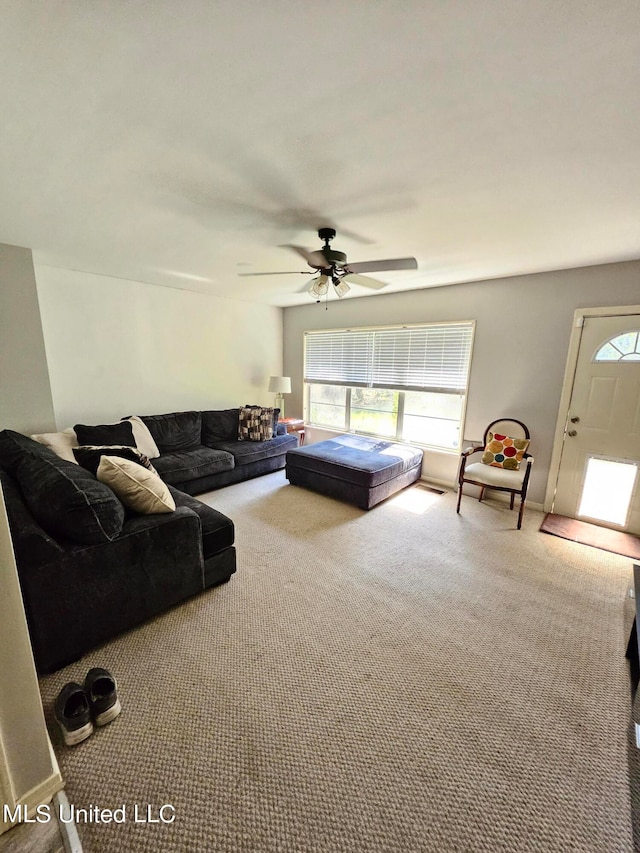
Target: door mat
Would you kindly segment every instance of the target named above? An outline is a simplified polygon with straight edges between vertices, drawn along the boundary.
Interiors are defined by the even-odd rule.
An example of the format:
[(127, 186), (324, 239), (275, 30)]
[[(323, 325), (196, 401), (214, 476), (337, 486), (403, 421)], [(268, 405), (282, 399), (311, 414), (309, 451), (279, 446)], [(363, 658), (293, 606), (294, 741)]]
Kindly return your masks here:
[(640, 537), (627, 533), (613, 530), (574, 519), (551, 513), (547, 513), (540, 527), (540, 531), (566, 539), (621, 555), (636, 560), (640, 560)]

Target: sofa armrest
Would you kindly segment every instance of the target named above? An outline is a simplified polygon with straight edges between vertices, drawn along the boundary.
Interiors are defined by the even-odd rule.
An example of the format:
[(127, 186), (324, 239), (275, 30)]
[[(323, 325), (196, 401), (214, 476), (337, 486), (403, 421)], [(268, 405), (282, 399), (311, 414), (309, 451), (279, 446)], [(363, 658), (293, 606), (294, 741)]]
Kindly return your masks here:
[(25, 504), (20, 490), (17, 484), (9, 474), (0, 469), (0, 486), (4, 494), (13, 548), (17, 563), (25, 565), (41, 565), (60, 558), (65, 554), (63, 549), (54, 538), (47, 533), (36, 521)]
[(172, 513), (137, 517), (126, 522), (120, 535), (111, 542), (94, 545), (67, 545), (61, 559), (39, 566), (18, 566), (35, 659), (40, 672), (51, 671), (79, 657), (91, 648), (155, 615), (204, 589), (204, 568), (201, 527), (197, 514), (187, 507), (179, 507)]

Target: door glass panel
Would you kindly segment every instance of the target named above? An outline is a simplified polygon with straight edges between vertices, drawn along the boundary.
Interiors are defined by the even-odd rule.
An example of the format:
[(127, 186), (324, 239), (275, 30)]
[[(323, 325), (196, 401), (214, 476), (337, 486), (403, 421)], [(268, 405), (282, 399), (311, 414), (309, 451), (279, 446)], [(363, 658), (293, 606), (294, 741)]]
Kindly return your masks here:
[(637, 331), (631, 331), (618, 335), (611, 339), (599, 348), (594, 357), (594, 362), (625, 361), (635, 361), (640, 360), (640, 333)]
[(638, 468), (637, 463), (619, 462), (590, 456), (587, 463), (585, 478), (578, 512), (579, 516), (625, 526)]

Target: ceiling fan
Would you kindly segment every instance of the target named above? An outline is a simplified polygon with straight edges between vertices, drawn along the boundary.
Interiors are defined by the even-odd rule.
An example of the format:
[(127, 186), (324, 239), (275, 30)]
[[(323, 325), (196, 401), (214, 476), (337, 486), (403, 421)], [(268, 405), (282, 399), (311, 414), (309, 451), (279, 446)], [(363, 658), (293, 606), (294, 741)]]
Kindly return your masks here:
[[(285, 248), (290, 248), (303, 258), (319, 274), (296, 292), (308, 291), (311, 297), (318, 301), (329, 292), (329, 283), (331, 283), (337, 296), (341, 299), (351, 289), (348, 282), (376, 290), (385, 287), (387, 283), (362, 274), (368, 272), (388, 270), (404, 270), (417, 269), (417, 261), (414, 257), (348, 263), (346, 254), (331, 248), (329, 244), (336, 235), (336, 229), (326, 227), (318, 230), (318, 237), (325, 242), (320, 250), (311, 251), (303, 247), (289, 244)], [(238, 273), (241, 276), (300, 274), (309, 275), (308, 271), (287, 271), (277, 272)]]

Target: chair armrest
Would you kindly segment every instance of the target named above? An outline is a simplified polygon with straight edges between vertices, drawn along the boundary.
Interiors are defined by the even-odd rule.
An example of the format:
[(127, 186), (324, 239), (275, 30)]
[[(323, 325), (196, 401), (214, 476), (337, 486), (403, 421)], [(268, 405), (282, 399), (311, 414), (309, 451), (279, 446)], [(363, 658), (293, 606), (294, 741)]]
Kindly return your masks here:
[(473, 446), (465, 449), (461, 454), (462, 457), (467, 457), (473, 454), (474, 453), (484, 449), (484, 447), (482, 446), (477, 446), (473, 447)]

